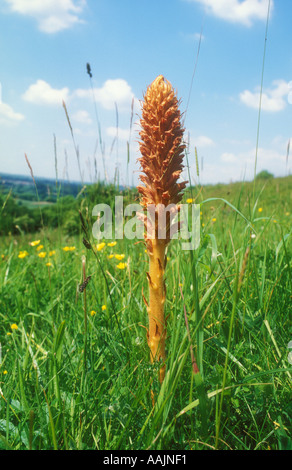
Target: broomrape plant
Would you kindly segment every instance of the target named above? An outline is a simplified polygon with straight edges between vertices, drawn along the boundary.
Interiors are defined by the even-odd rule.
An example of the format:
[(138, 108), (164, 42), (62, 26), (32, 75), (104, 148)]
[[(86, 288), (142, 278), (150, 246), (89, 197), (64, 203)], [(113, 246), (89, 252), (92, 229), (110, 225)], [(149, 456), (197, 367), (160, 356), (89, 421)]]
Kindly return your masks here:
[[(181, 123), (181, 114), (179, 108), (179, 101), (171, 84), (160, 74), (147, 89), (142, 104), (142, 117), (140, 121), (141, 127), (140, 135), (141, 139), (139, 143), (141, 155), (140, 161), (142, 172), (140, 179), (144, 185), (136, 187), (141, 195), (141, 205), (144, 210), (143, 218), (145, 230), (145, 241), (149, 258), (149, 271), (147, 275), (149, 287), (149, 304), (145, 299), (149, 320), (149, 326), (147, 332), (147, 340), (150, 351), (151, 362), (160, 361), (159, 380), (161, 384), (164, 380), (166, 355), (165, 347), (166, 333), (166, 322), (164, 309), (166, 294), (166, 289), (164, 277), (166, 262), (166, 248), (170, 241), (173, 230), (170, 217), (179, 211), (178, 203), (182, 200), (182, 191), (186, 186), (187, 182), (178, 182), (183, 168), (182, 160), (185, 147), (182, 140), (184, 130)], [(179, 223), (175, 229), (179, 231)]]

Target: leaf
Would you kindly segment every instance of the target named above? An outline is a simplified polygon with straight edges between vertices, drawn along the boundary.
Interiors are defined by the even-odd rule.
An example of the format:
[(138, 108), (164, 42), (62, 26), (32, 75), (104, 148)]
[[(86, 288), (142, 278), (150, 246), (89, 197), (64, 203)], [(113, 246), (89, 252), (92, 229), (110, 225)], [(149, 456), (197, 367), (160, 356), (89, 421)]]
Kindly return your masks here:
[(62, 345), (64, 337), (65, 329), (65, 321), (63, 321), (60, 325), (57, 332), (54, 343), (53, 350), (53, 354), (55, 354), (58, 363), (59, 361), (60, 363), (62, 351)]
[(233, 210), (245, 220), (253, 231), (255, 232), (255, 228), (253, 227), (251, 222), (233, 205), (230, 202), (223, 198), (208, 198), (208, 199), (202, 202), (201, 204), (203, 204), (209, 202), (218, 200), (223, 202), (233, 209)]

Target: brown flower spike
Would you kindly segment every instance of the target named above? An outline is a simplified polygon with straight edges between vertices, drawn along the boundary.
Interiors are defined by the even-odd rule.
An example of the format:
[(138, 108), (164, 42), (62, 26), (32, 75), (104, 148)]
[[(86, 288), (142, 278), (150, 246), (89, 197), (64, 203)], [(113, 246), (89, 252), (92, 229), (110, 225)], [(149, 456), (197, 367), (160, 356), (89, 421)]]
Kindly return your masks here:
[[(148, 206), (155, 207), (151, 217), (144, 215), (145, 235), (145, 240), (149, 257), (149, 270), (147, 274), (149, 286), (149, 305), (146, 302), (149, 320), (149, 326), (147, 337), (151, 355), (151, 362), (161, 361), (161, 367), (159, 373), (159, 379), (162, 384), (164, 378), (166, 354), (165, 348), (166, 330), (166, 324), (164, 312), (165, 296), (166, 291), (164, 277), (166, 258), (165, 254), (166, 248), (171, 238), (170, 225), (170, 211), (165, 211), (164, 227), (161, 227), (161, 220), (158, 215), (168, 206), (172, 204), (175, 212), (179, 210), (178, 204), (182, 197), (182, 191), (185, 187), (187, 182), (177, 183), (183, 168), (182, 164), (184, 151), (183, 136), (184, 130), (181, 123), (181, 114), (179, 108), (179, 102), (172, 85), (160, 74), (147, 89), (142, 106), (142, 113), (140, 137), (140, 151), (142, 156), (139, 160), (143, 174), (140, 175), (140, 179), (145, 185), (136, 187), (141, 195), (141, 204), (146, 212)], [(159, 229), (164, 229), (165, 237), (161, 238), (159, 234)]]

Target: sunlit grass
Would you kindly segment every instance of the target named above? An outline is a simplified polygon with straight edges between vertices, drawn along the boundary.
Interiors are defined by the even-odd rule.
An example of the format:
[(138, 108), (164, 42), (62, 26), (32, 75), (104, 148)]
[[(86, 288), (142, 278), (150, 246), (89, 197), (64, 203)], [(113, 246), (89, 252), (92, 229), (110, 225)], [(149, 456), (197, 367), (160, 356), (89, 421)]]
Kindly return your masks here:
[[(195, 200), (201, 204), (201, 241), (199, 249), (192, 254), (180, 250), (180, 240), (174, 240), (169, 248), (166, 269), (168, 284), (166, 306), (168, 331), (166, 376), (162, 387), (156, 390), (157, 401), (153, 410), (150, 392), (159, 367), (150, 364), (146, 338), (147, 316), (142, 293), (147, 294), (147, 257), (143, 243), (130, 240), (91, 240), (99, 260), (83, 245), (83, 234), (69, 237), (61, 230), (2, 238), (0, 248), (0, 340), (1, 346), (0, 369), (0, 444), (2, 448), (21, 449), (213, 449), (276, 449), (291, 448), (290, 428), (291, 366), (288, 361), (288, 344), (291, 339), (291, 200), (284, 186), (289, 183), (285, 179), (272, 181), (264, 189), (259, 185), (257, 207), (250, 207), (248, 185), (244, 185), (239, 198), (238, 186), (225, 186), (204, 190)], [(80, 288), (83, 282), (82, 256), (86, 256), (86, 276), (91, 276), (85, 288), (86, 298)], [(200, 379), (193, 373), (190, 346), (200, 367)], [(188, 321), (190, 340), (187, 333), (185, 313)], [(218, 200), (205, 202), (211, 195)], [(225, 203), (225, 199), (241, 214)], [(87, 324), (85, 329), (85, 308)]]

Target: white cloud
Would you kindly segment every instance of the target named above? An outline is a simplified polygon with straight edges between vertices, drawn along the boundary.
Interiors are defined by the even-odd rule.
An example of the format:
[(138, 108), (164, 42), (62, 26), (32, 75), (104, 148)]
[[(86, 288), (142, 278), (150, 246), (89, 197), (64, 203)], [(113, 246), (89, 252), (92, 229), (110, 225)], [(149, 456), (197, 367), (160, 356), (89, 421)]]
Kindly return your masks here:
[[(287, 98), (290, 90), (289, 83), (283, 80), (277, 80), (273, 82), (273, 88), (263, 91), (262, 96), (261, 105), (261, 109), (265, 111), (276, 112), (283, 110), (286, 106), (288, 102)], [(247, 106), (255, 109), (259, 109), (260, 101), (260, 90), (255, 90), (257, 91), (253, 92), (246, 90), (240, 93), (240, 98), (241, 102)]]
[(291, 80), (288, 84), (289, 90), (288, 96), (288, 100), (289, 104), (292, 104), (292, 82)]
[[(218, 154), (212, 156), (208, 154), (204, 160), (203, 168), (200, 171), (200, 181), (202, 184), (215, 183), (227, 183), (233, 181), (253, 181), (256, 152), (255, 146), (251, 146), (243, 151), (235, 151), (221, 153), (218, 159)], [(288, 161), (288, 168), (286, 164), (287, 146), (286, 140), (284, 145), (274, 147), (276, 148), (259, 146), (257, 153), (257, 173), (263, 170), (267, 170), (275, 176), (282, 176), (291, 170), (291, 162)], [(191, 169), (191, 174), (196, 174), (196, 168), (194, 163)]]
[(180, 33), (182, 37), (189, 41), (203, 41), (205, 40), (205, 36), (201, 33), (200, 32), (190, 33), (182, 32)]
[(14, 111), (11, 106), (7, 104), (0, 101), (0, 121), (1, 123), (6, 122), (18, 122), (23, 120), (24, 118), (25, 117), (21, 114)]
[(221, 161), (225, 162), (226, 163), (232, 163), (237, 161), (237, 160), (236, 156), (232, 153), (228, 153), (226, 152), (221, 155)]
[[(99, 88), (94, 88), (94, 96), (96, 101), (104, 108), (108, 110), (115, 109), (115, 104), (116, 102), (119, 111), (130, 110), (132, 99), (134, 98), (134, 94), (131, 89), (130, 85), (123, 79), (109, 79)], [(74, 95), (79, 98), (87, 98), (92, 99), (92, 89), (79, 89), (75, 91)]]
[(34, 18), (37, 22), (40, 30), (46, 33), (54, 33), (71, 27), (78, 23), (82, 22), (79, 17), (80, 14), (86, 4), (86, 0), (80, 0), (77, 2), (74, 0), (5, 0), (10, 7), (11, 11)]
[(203, 148), (213, 146), (214, 144), (213, 140), (210, 138), (206, 136), (202, 135), (203, 136), (199, 136), (192, 139), (194, 141), (194, 145), (199, 148)]
[(43, 80), (36, 80), (38, 81), (30, 86), (27, 91), (23, 94), (22, 98), (26, 101), (36, 104), (43, 105), (58, 105), (62, 104), (62, 100), (66, 101), (69, 96), (69, 88), (56, 89), (52, 88), (48, 83)]
[(72, 119), (79, 123), (84, 124), (91, 124), (92, 122), (92, 120), (89, 114), (86, 110), (79, 110), (72, 115)]
[[(246, 26), (251, 26), (253, 20), (264, 20), (267, 18), (268, 6), (269, 0), (242, 0), (244, 1), (236, 0), (188, 0), (189, 2), (193, 2), (201, 4), (205, 8), (206, 12), (224, 20), (235, 23), (240, 23)], [(273, 6), (273, 0), (271, 0), (271, 9)]]
[(118, 136), (118, 138), (125, 141), (129, 141), (130, 137), (130, 130), (128, 129), (120, 128), (119, 126), (118, 130), (116, 127), (112, 126), (111, 126), (106, 129), (106, 131), (107, 135), (114, 138)]
[[(186, 130), (184, 136), (185, 134), (185, 139), (187, 146), (188, 144), (191, 151), (193, 151), (196, 147), (198, 151), (199, 152), (199, 154), (201, 149), (210, 148), (215, 146), (215, 142), (209, 137), (205, 135), (196, 135), (191, 131)], [(189, 143), (187, 136), (191, 137), (190, 138)]]
[(234, 170), (238, 172), (246, 169), (248, 177), (252, 177), (253, 175), (256, 154), (257, 152), (257, 162), (258, 172), (265, 168), (275, 174), (278, 174), (278, 171), (285, 169), (286, 156), (285, 152), (278, 149), (267, 148), (259, 147), (257, 151), (254, 147), (246, 151), (237, 153), (223, 153), (220, 157), (220, 161), (224, 163), (229, 164)]

